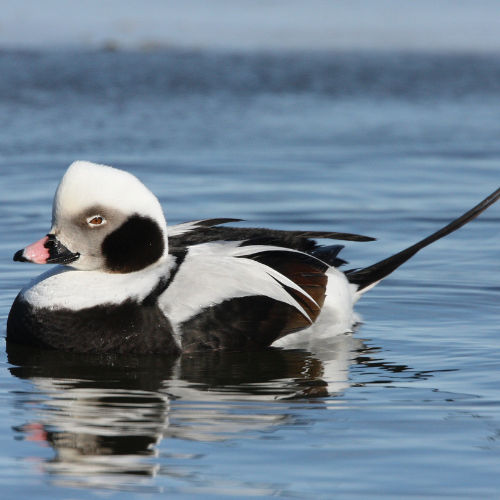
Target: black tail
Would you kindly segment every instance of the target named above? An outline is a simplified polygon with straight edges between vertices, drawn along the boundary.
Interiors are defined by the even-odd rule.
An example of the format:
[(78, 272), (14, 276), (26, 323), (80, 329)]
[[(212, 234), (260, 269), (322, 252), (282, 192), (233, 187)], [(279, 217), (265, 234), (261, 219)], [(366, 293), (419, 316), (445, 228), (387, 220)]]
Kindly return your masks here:
[(418, 251), (439, 239), (451, 233), (467, 223), (476, 217), (500, 198), (500, 188), (494, 192), (470, 210), (444, 227), (413, 245), (392, 256), (385, 259), (363, 269), (349, 271), (345, 272), (349, 282), (359, 285), (359, 290), (363, 289), (387, 276), (417, 253)]

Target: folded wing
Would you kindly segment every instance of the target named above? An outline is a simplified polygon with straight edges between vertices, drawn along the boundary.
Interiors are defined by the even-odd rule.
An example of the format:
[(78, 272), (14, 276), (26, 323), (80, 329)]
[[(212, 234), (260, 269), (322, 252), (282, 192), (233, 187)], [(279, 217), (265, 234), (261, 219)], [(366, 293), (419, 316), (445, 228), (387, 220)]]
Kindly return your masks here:
[(278, 338), (292, 332), (308, 327), (318, 316), (325, 298), (327, 279), (325, 272), (329, 266), (317, 258), (295, 250), (263, 245), (250, 245), (240, 246), (241, 242), (217, 241), (190, 246), (171, 283), (159, 298), (159, 304), (174, 326), (177, 341), (185, 351), (206, 349), (251, 349), (269, 345)]

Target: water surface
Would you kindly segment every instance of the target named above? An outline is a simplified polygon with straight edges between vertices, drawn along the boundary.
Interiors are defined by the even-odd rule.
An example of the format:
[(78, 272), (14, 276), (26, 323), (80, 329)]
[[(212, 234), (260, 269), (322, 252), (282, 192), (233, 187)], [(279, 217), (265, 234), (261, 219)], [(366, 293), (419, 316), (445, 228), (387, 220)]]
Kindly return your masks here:
[[(327, 340), (315, 349), (276, 349), (258, 353), (206, 353), (173, 359), (71, 356), (8, 346), (0, 357), (0, 482), (6, 498), (87, 498), (92, 497), (137, 498), (169, 495), (210, 498), (256, 496), (294, 498), (496, 498), (500, 483), (499, 263), (498, 258), (500, 207), (493, 207), (473, 223), (422, 252), (366, 296), (357, 307), (365, 321), (356, 332)], [(76, 158), (105, 162), (134, 172), (159, 196), (170, 223), (207, 217), (239, 217), (251, 224), (278, 228), (349, 231), (376, 236), (377, 243), (348, 244), (343, 254), (351, 267), (361, 267), (393, 253), (449, 222), (498, 187), (500, 178), (500, 58), (494, 56), (354, 53), (291, 53), (233, 54), (210, 52), (57, 52), (0, 52), (0, 199), (4, 216), (0, 231), (0, 319), (3, 331), (12, 299), (27, 280), (42, 271), (39, 267), (10, 262), (13, 252), (49, 231), (52, 194), (66, 166)]]

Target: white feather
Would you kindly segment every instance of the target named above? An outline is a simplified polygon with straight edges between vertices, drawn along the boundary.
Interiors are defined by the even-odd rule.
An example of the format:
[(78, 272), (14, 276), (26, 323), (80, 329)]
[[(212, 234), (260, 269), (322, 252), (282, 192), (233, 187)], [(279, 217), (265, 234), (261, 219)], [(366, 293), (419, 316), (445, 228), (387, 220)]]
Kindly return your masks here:
[(353, 325), (360, 321), (353, 311), (353, 306), (358, 297), (356, 294), (357, 286), (349, 283), (344, 273), (332, 267), (327, 270), (328, 281), (325, 300), (319, 316), (314, 324), (307, 328), (299, 332), (288, 335), (277, 340), (272, 345), (276, 347), (280, 347), (295, 348), (299, 347), (314, 348), (314, 343), (328, 338), (332, 338), (337, 335), (352, 331)]
[(192, 231), (196, 229), (217, 226), (224, 224), (228, 222), (237, 222), (242, 221), (239, 219), (198, 219), (200, 220), (191, 221), (170, 226), (169, 225), (168, 232), (169, 236), (179, 236), (188, 232)]
[(238, 257), (266, 251), (288, 251), (288, 249), (266, 246), (253, 246), (239, 247), (239, 242), (210, 242), (191, 247), (184, 261), (171, 284), (159, 299), (160, 306), (174, 326), (182, 323), (202, 311), (204, 308), (219, 304), (228, 299), (256, 295), (262, 295), (293, 306), (306, 318), (311, 321), (308, 315), (301, 305), (284, 289), (282, 285), (292, 288), (315, 304), (314, 300), (303, 289), (283, 275), (268, 266), (253, 260)]
[(200, 223), (204, 221), (204, 219), (200, 220), (197, 220), (169, 226), (168, 231), (168, 236), (179, 236), (186, 233), (194, 230), (200, 227)]
[(53, 220), (64, 219), (77, 214), (88, 207), (104, 204), (119, 209), (126, 208), (128, 214), (138, 213), (143, 216), (148, 216), (157, 222), (164, 235), (165, 244), (167, 241), (167, 229), (166, 222), (161, 205), (155, 195), (138, 179), (132, 174), (109, 166), (96, 164), (86, 161), (75, 161), (70, 166), (61, 180), (54, 197), (53, 208)]
[(36, 308), (45, 308), (54, 309), (65, 308), (76, 310), (106, 304), (119, 304), (128, 299), (142, 301), (154, 288), (162, 276), (167, 276), (174, 263), (174, 258), (169, 256), (158, 264), (137, 272), (124, 274), (116, 273), (105, 273), (98, 271), (80, 271), (65, 267), (58, 266), (39, 276), (20, 291), (23, 298)]
[[(282, 247), (267, 245), (254, 245), (240, 246), (241, 241), (217, 241), (196, 245), (191, 247), (189, 252), (193, 255), (202, 255), (212, 254), (216, 256), (244, 257), (259, 253), (276, 251), (302, 254), (302, 252), (292, 249)], [(268, 266), (260, 263), (266, 270), (268, 274), (284, 285), (297, 291), (318, 307), (320, 307), (313, 298), (304, 290), (298, 285), (282, 274)], [(308, 315), (304, 315), (309, 319)]]

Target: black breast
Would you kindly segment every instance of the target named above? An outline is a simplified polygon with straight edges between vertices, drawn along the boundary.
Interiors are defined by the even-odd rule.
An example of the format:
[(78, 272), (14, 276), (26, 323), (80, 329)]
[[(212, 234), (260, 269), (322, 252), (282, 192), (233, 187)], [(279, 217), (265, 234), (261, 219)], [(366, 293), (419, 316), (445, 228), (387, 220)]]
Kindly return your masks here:
[(128, 300), (120, 304), (105, 304), (76, 311), (68, 309), (35, 309), (18, 295), (9, 314), (7, 328), (7, 340), (18, 343), (33, 345), (72, 352), (89, 353), (133, 353), (137, 354), (156, 353), (174, 353), (179, 350), (172, 336), (172, 326), (156, 304), (145, 304)]

